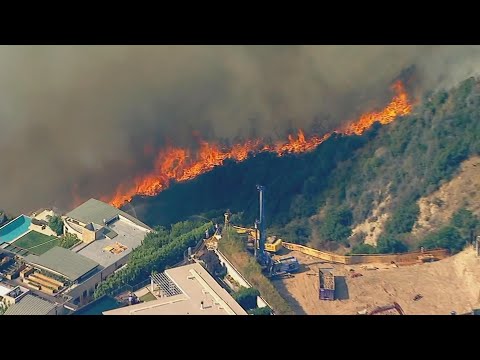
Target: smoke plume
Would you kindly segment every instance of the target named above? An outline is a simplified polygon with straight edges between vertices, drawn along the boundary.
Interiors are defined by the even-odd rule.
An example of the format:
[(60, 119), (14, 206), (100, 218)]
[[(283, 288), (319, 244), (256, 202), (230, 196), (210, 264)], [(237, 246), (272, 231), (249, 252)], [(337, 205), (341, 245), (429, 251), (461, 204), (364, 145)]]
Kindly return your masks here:
[(112, 193), (118, 183), (150, 167), (156, 149), (168, 142), (181, 146), (195, 146), (195, 131), (204, 138), (228, 141), (255, 136), (282, 138), (290, 131), (298, 128), (325, 133), (363, 112), (382, 105), (391, 95), (388, 90), (391, 81), (407, 67), (415, 65), (417, 77), (415, 92), (441, 87), (449, 87), (480, 70), (480, 47), (474, 46), (2, 46), (0, 53), (0, 207), (12, 212), (30, 211), (39, 207), (56, 206), (68, 210), (72, 202), (72, 188), (85, 198)]

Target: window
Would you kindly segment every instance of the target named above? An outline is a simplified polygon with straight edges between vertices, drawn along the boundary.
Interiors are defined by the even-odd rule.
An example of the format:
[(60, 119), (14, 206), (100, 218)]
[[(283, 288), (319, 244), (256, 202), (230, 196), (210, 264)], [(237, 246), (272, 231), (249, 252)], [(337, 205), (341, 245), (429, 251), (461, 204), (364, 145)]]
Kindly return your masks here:
[(83, 298), (86, 298), (87, 296), (87, 291), (86, 289), (83, 293)]

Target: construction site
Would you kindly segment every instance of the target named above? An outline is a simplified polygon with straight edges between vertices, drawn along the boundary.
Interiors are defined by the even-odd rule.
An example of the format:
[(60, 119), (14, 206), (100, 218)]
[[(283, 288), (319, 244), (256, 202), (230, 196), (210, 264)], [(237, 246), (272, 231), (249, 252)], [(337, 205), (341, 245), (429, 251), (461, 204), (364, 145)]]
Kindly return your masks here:
[[(480, 276), (480, 261), (478, 245), (478, 237), (476, 246), (470, 245), (463, 251), (451, 257), (446, 249), (421, 250), (407, 253), (393, 254), (341, 255), (287, 242), (274, 236), (266, 236), (264, 213), (265, 196), (263, 187), (259, 187), (260, 195), (260, 221), (256, 222), (254, 228), (245, 228), (228, 223), (228, 214), (226, 214), (226, 226), (232, 226), (238, 234), (243, 235), (249, 249), (262, 267), (281, 296), (289, 303), (295, 314), (322, 315), (433, 315), (464, 314), (471, 313), (480, 306), (480, 284), (477, 280)], [(283, 266), (286, 262), (291, 266)]]
[[(480, 275), (480, 259), (473, 248), (468, 248), (460, 253), (437, 262), (410, 264), (411, 265), (391, 264), (350, 265), (327, 263), (312, 256), (295, 251), (290, 252), (301, 262), (302, 270), (292, 278), (285, 278), (274, 281), (275, 286), (281, 294), (292, 306), (296, 314), (367, 314), (379, 307), (398, 303), (406, 315), (446, 315), (454, 312), (458, 314), (468, 313), (480, 306), (480, 284), (477, 279)], [(320, 288), (318, 273), (321, 268), (329, 268), (335, 276), (335, 301), (321, 301), (318, 296)]]

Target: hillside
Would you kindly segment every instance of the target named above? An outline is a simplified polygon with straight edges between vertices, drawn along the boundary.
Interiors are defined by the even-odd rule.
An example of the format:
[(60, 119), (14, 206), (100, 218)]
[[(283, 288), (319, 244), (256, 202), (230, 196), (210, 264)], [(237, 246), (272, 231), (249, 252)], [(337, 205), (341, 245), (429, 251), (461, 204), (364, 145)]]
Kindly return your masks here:
[(457, 175), (450, 181), (445, 183), (436, 191), (426, 196), (421, 198), (418, 202), (420, 213), (412, 231), (412, 235), (417, 238), (421, 238), (431, 231), (439, 228), (448, 224), (449, 220), (457, 210), (464, 207), (480, 217), (480, 156), (474, 156), (463, 162)]
[[(418, 247), (418, 241), (410, 233), (421, 211), (417, 203), (422, 198), (427, 197), (456, 176), (462, 162), (469, 158), (480, 154), (480, 83), (471, 77), (449, 92), (441, 91), (424, 95), (410, 116), (400, 118), (386, 126), (377, 125), (361, 136), (333, 136), (311, 153), (278, 157), (271, 154), (261, 154), (242, 163), (230, 162), (192, 181), (175, 185), (153, 198), (134, 198), (132, 203), (140, 216), (150, 225), (167, 225), (197, 214), (222, 221), (224, 211), (228, 209), (237, 214), (234, 218), (237, 223), (252, 225), (257, 215), (258, 207), (255, 186), (258, 182), (267, 186), (267, 217), (270, 230), (293, 242), (309, 243), (316, 247), (342, 251), (376, 251), (403, 251), (410, 247)], [(358, 247), (365, 240), (378, 248)], [(356, 229), (355, 235), (350, 237), (352, 229)], [(426, 219), (422, 214), (420, 222)]]

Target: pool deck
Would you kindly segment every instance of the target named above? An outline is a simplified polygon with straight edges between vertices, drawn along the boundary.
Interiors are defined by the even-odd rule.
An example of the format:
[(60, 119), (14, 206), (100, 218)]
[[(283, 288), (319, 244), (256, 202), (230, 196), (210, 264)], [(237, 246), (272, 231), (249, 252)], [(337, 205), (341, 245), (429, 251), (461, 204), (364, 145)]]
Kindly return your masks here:
[[(31, 224), (27, 230), (23, 233), (19, 235), (15, 238), (11, 240), (7, 241), (2, 241), (0, 244), (1, 245), (6, 244), (4, 243), (10, 244), (17, 240), (32, 230), (30, 228)], [(6, 227), (17, 220), (18, 219), (23, 216), (23, 217), (31, 219), (31, 217), (22, 214), (9, 221), (0, 227), (0, 230)], [(1, 242), (1, 237), (0, 240)]]
[[(46, 209), (37, 214), (33, 213), (32, 218), (39, 220), (47, 221), (48, 223), (49, 216), (53, 216), (56, 214), (51, 210)], [(56, 233), (47, 226), (46, 228), (42, 230), (42, 227), (38, 225), (35, 225), (32, 223), (29, 228), (30, 230), (34, 230), (45, 235), (53, 236), (57, 237)]]
[[(21, 238), (32, 230), (49, 236), (53, 236), (57, 237), (56, 233), (47, 226), (45, 229), (38, 225), (31, 223), (27, 231), (18, 236), (12, 240), (8, 241), (1, 242), (0, 245), (7, 244), (12, 244), (16, 241)], [(31, 219), (36, 218), (34, 219), (48, 221), (48, 216), (54, 215), (53, 211), (49, 210), (45, 210), (35, 216), (29, 216), (22, 214), (2, 225), (0, 229), (6, 226), (12, 222), (23, 216)]]

